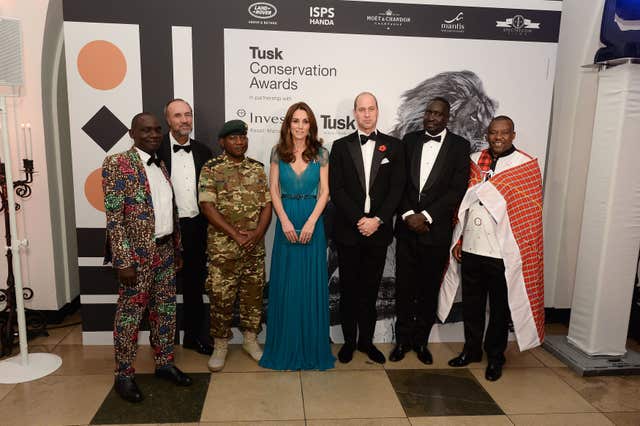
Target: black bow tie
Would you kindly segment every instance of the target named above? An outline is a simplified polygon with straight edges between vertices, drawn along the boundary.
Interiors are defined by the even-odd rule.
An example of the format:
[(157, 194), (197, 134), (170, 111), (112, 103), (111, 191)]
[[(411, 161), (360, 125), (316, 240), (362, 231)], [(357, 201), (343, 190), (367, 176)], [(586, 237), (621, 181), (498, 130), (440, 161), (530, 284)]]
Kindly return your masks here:
[(424, 143), (431, 142), (429, 141), (434, 141), (440, 143), (442, 138), (442, 136), (441, 135), (435, 136), (431, 136), (427, 134), (425, 134)]
[(154, 164), (158, 167), (162, 166), (161, 165), (161, 160), (158, 158), (154, 156), (151, 156), (147, 161), (147, 165), (150, 166), (153, 164)]
[(373, 132), (371, 134), (367, 136), (362, 134), (359, 136), (361, 145), (367, 144), (366, 143), (370, 140), (376, 141), (376, 134), (377, 133)]
[(184, 150), (186, 153), (190, 153), (192, 149), (191, 145), (185, 145), (173, 144), (173, 152), (176, 153), (180, 150)]

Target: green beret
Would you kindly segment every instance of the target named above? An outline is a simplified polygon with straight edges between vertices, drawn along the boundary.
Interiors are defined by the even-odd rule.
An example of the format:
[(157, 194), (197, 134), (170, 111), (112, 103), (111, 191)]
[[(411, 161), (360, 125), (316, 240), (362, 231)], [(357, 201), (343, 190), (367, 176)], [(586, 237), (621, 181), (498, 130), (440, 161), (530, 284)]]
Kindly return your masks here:
[(218, 138), (223, 138), (230, 135), (247, 135), (248, 125), (244, 121), (236, 119), (237, 120), (232, 120), (228, 121), (223, 125), (218, 134)]

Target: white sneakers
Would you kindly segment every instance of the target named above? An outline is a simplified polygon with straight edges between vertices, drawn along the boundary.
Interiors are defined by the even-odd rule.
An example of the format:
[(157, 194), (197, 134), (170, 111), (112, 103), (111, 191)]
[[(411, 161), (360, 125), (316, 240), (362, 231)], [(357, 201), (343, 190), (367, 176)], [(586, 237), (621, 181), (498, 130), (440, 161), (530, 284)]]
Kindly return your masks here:
[(210, 371), (214, 372), (219, 371), (223, 369), (228, 351), (228, 339), (214, 338), (214, 350), (208, 362), (208, 367)]
[(242, 346), (243, 350), (257, 362), (259, 362), (263, 354), (262, 350), (257, 342), (256, 334), (252, 332), (243, 332), (244, 341)]
[[(214, 338), (214, 350), (207, 364), (210, 371), (215, 372), (223, 370), (228, 352), (228, 339)], [(245, 352), (253, 359), (257, 362), (259, 362), (263, 354), (263, 352), (257, 341), (257, 337), (255, 333), (251, 332), (243, 332), (244, 341), (242, 347)]]

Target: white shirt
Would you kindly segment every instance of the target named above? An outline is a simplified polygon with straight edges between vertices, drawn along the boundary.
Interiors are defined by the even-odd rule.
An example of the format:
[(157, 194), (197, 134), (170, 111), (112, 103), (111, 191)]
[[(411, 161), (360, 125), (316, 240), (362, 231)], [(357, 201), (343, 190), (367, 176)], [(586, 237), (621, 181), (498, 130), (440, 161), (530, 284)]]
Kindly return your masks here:
[(486, 208), (481, 204), (479, 200), (475, 200), (470, 206), (467, 212), (463, 233), (462, 250), (469, 253), (494, 258), (502, 258), (500, 247), (496, 235), (496, 222)]
[[(173, 145), (180, 145), (169, 132), (171, 160), (171, 181), (173, 186), (178, 212), (180, 218), (192, 218), (198, 215), (199, 211), (197, 197), (197, 189), (195, 163), (194, 164), (193, 150), (188, 153), (182, 149), (174, 153)], [(182, 146), (191, 146), (189, 141)]]
[[(364, 206), (364, 213), (366, 214), (370, 212), (370, 207), (371, 201), (369, 193), (371, 167), (376, 143), (375, 141), (370, 139), (363, 145), (361, 145), (361, 149), (363, 161), (365, 178), (365, 194), (366, 194)], [(358, 129), (358, 143), (360, 143), (360, 135), (369, 136)], [(375, 129), (372, 134), (376, 133)]]
[[(468, 207), (463, 232), (462, 250), (469, 253), (494, 258), (502, 258), (502, 254), (499, 242), (496, 233), (496, 221), (484, 205), (477, 199)], [(507, 155), (498, 158), (494, 172), (487, 173), (491, 176), (531, 160), (531, 158), (518, 151), (515, 151)], [(481, 153), (482, 152), (476, 152), (471, 155), (471, 159), (476, 165)], [(475, 192), (483, 184), (480, 184), (468, 190)]]
[[(444, 130), (436, 135), (432, 135), (425, 131), (425, 136), (435, 137), (440, 136), (440, 143), (432, 140), (423, 144), (421, 155), (418, 195), (418, 201), (420, 198), (422, 189), (426, 183), (435, 163), (447, 133), (446, 127)], [(425, 209), (420, 213), (424, 215), (429, 223), (433, 223), (433, 219)], [(412, 210), (409, 210), (402, 215), (403, 220), (406, 216), (416, 213)]]
[(154, 237), (159, 238), (173, 233), (173, 194), (171, 186), (161, 169), (154, 164), (146, 165), (151, 155), (135, 147), (138, 153), (144, 166), (145, 171), (149, 184), (151, 193), (155, 223)]

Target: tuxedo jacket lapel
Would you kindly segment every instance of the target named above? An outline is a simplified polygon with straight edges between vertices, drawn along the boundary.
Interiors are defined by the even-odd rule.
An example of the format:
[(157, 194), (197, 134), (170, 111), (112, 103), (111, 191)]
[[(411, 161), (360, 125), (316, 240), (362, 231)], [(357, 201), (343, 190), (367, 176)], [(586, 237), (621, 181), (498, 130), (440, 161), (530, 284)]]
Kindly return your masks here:
[(366, 194), (367, 190), (365, 183), (365, 178), (364, 167), (361, 148), (358, 137), (358, 133), (356, 131), (347, 145), (348, 149), (353, 161), (362, 187)]
[(420, 172), (421, 160), (422, 148), (423, 144), (421, 139), (419, 139), (420, 135), (419, 134), (414, 142), (412, 149), (411, 163), (410, 167), (411, 167), (410, 173), (411, 177), (416, 189), (420, 190)]
[(442, 145), (439, 151), (432, 169), (423, 188), (422, 188), (420, 192), (426, 192), (434, 183), (438, 176), (442, 173), (442, 169), (446, 166), (446, 158), (452, 142), (448, 131), (446, 138), (442, 141)]
[(172, 145), (171, 140), (168, 132), (164, 138), (164, 143), (161, 144), (160, 150), (162, 150), (162, 156), (165, 163), (165, 166), (170, 176), (171, 173), (171, 165), (172, 153), (171, 155)]
[(202, 167), (203, 166), (203, 162), (199, 151), (196, 147), (196, 142), (192, 139), (190, 139), (190, 143), (192, 148), (191, 152), (194, 164), (194, 171), (195, 175), (194, 176), (196, 184), (196, 187), (198, 184), (198, 177), (199, 171)]
[(381, 141), (379, 136), (376, 142), (372, 159), (372, 162), (370, 171), (369, 190), (372, 188), (379, 170), (381, 162), (384, 157), (383, 151), (379, 151), (379, 147), (385, 143)]

